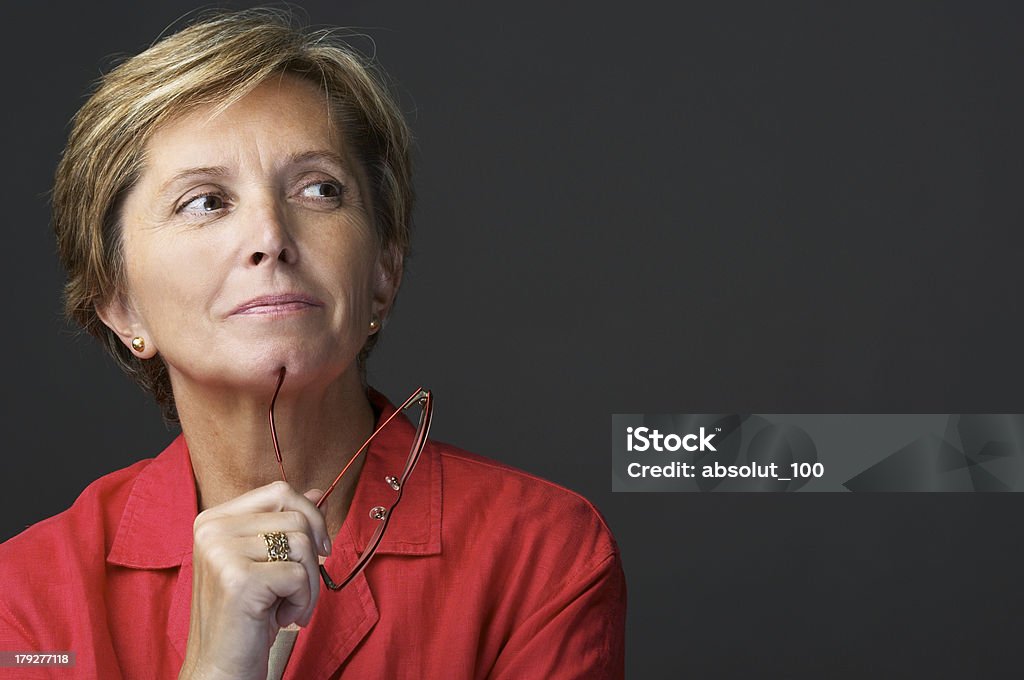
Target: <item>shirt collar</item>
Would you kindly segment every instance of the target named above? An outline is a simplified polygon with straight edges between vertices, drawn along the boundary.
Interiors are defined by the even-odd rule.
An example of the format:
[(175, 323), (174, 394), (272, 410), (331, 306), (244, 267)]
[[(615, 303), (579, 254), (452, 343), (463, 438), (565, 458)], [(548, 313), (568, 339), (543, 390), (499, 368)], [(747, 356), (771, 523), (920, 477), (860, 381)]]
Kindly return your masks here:
[[(132, 488), (107, 558), (110, 563), (132, 568), (157, 569), (177, 567), (191, 557), (193, 524), (198, 511), (195, 480), (187, 444), (180, 434), (168, 447), (140, 472)], [(427, 555), (439, 554), (441, 550), (441, 496), (442, 486), (440, 453), (435, 444), (428, 440), (416, 469), (407, 481), (401, 502), (395, 510), (377, 554)], [(378, 521), (370, 516), (371, 509), (377, 506), (390, 507), (396, 493), (385, 478), (401, 476), (416, 427), (401, 413), (371, 442), (347, 518), (336, 540), (350, 540), (361, 546), (370, 540)], [(378, 424), (397, 410), (384, 396), (370, 388), (366, 394), (379, 413)]]

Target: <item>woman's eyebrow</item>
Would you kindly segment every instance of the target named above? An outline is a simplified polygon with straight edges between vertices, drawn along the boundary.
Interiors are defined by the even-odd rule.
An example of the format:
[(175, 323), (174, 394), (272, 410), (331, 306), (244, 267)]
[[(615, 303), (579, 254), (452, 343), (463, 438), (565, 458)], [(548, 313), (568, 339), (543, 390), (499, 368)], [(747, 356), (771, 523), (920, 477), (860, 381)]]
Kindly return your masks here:
[(164, 183), (160, 188), (158, 192), (158, 196), (163, 196), (169, 192), (178, 183), (182, 181), (202, 177), (222, 177), (228, 175), (230, 171), (226, 166), (208, 166), (200, 167), (188, 168), (178, 172)]
[(347, 164), (344, 158), (338, 152), (331, 150), (309, 150), (311, 151), (297, 152), (288, 157), (287, 166), (296, 165), (311, 161), (326, 161), (336, 166), (342, 170), (347, 170)]

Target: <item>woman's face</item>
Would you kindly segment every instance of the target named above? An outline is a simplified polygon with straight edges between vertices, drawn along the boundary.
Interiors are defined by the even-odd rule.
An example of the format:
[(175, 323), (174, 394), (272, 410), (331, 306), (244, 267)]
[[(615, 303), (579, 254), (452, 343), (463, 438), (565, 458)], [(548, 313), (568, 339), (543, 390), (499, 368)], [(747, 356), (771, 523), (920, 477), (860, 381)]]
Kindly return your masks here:
[(108, 304), (100, 314), (128, 346), (135, 335), (145, 338), (144, 359), (159, 353), (167, 364), (175, 390), (192, 383), (223, 387), (272, 386), (281, 366), (286, 366), (291, 385), (333, 381), (343, 374), (356, 375), (355, 358), (367, 338), (372, 316), (384, 317), (396, 291), (398, 274), (389, 277), (376, 241), (365, 183), (343, 139), (328, 121), (325, 96), (311, 84), (289, 75), (268, 81), (215, 117), (211, 107), (199, 109), (158, 129), (147, 146), (143, 173), (123, 204), (121, 220), (128, 291), (124, 301)]

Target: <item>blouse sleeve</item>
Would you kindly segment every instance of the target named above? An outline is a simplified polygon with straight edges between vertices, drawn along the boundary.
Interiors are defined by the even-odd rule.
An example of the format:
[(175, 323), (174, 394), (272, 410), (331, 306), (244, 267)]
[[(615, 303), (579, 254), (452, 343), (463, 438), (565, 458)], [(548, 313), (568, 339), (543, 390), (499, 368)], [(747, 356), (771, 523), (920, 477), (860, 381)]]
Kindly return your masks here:
[(613, 552), (592, 568), (575, 575), (514, 631), (504, 647), (490, 675), (491, 680), (517, 680), (539, 678), (554, 680), (621, 680), (624, 676), (624, 641), (626, 586), (618, 552)]

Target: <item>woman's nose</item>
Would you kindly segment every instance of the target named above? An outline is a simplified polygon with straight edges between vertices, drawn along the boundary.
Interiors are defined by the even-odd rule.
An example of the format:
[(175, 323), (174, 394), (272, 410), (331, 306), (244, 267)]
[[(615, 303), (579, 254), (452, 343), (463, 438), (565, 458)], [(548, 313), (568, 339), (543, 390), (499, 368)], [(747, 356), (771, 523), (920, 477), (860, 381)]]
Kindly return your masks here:
[(248, 231), (250, 240), (246, 249), (248, 262), (255, 266), (275, 261), (291, 264), (296, 263), (298, 253), (283, 208), (269, 202), (249, 216), (254, 228)]
[[(258, 265), (268, 254), (257, 250), (251, 256), (251, 260), (254, 265)], [(287, 262), (288, 252), (288, 248), (282, 248), (277, 258), (282, 261)]]

